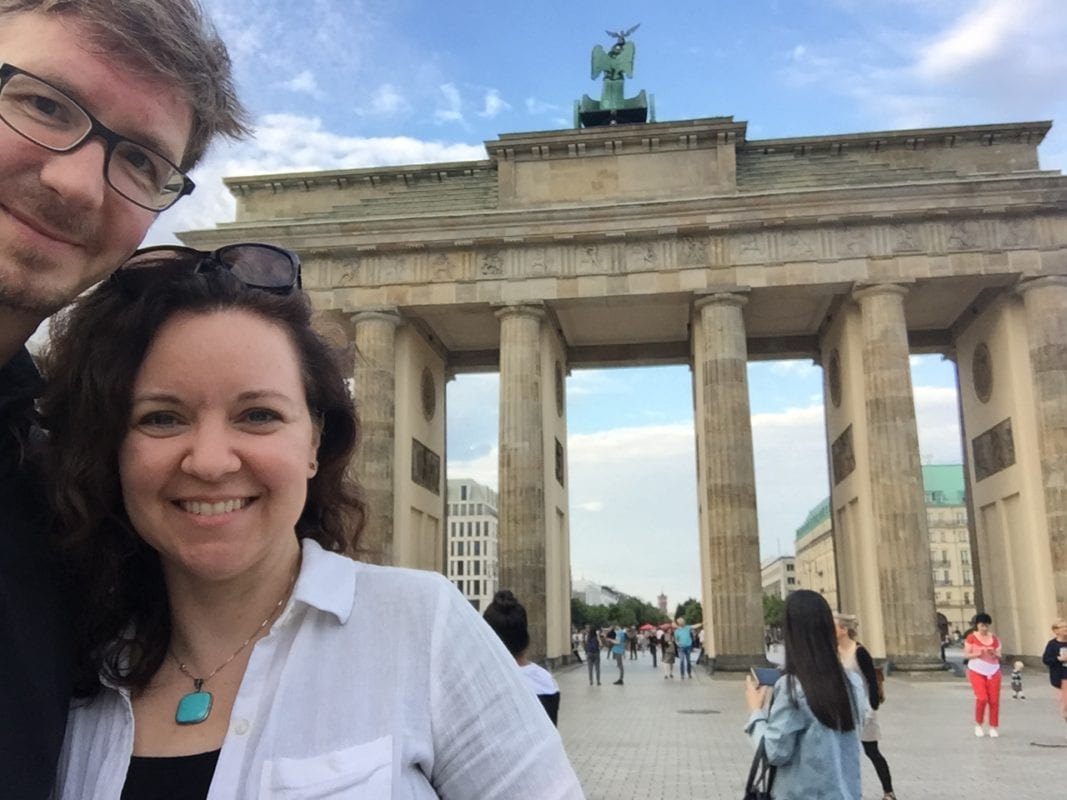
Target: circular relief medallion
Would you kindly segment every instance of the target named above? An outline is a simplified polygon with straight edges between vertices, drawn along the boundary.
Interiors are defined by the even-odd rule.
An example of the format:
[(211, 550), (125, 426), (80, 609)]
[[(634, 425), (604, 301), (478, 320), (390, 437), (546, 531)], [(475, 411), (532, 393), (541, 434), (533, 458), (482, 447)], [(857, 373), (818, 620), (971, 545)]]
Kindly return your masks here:
[(830, 355), (827, 373), (829, 388), (831, 402), (835, 408), (840, 406), (841, 402), (841, 380), (840, 357), (837, 349), (834, 349)]
[(983, 403), (987, 403), (991, 396), (993, 385), (993, 375), (990, 352), (986, 344), (982, 341), (975, 349), (972, 361), (972, 378), (975, 392), (979, 400)]
[(436, 388), (434, 378), (432, 373), (428, 368), (424, 368), (421, 377), (421, 393), (422, 411), (427, 421), (433, 420), (436, 407)]
[(554, 369), (555, 387), (555, 394), (557, 410), (557, 415), (562, 418), (564, 410), (564, 393), (562, 369), (560, 362), (556, 360)]

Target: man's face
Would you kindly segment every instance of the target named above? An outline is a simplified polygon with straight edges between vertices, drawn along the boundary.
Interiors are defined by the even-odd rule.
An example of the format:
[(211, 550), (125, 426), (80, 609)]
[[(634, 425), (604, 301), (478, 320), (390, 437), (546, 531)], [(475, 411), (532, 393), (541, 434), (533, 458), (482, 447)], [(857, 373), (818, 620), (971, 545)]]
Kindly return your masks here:
[[(105, 142), (94, 137), (70, 153), (54, 153), (24, 138), (0, 122), (0, 306), (45, 318), (114, 270), (137, 247), (156, 215), (126, 200), (107, 184), (104, 174)], [(28, 71), (56, 86), (111, 129), (180, 163), (191, 132), (192, 118), (191, 106), (178, 88), (160, 80), (136, 77), (107, 55), (91, 52), (76, 16), (25, 12), (0, 17), (0, 61)]]

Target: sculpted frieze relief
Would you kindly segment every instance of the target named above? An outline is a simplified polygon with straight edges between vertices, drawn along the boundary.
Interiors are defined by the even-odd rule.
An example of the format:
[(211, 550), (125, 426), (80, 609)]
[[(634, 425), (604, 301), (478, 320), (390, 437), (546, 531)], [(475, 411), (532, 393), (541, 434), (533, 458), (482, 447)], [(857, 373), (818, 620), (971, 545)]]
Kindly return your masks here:
[(499, 277), (503, 275), (504, 261), (501, 249), (492, 249), (479, 252), (478, 258), (479, 268), (478, 273), (480, 277)]
[(310, 288), (333, 288), (578, 275), (610, 275), (700, 267), (739, 266), (869, 258), (902, 254), (931, 254), (1047, 246), (1045, 239), (1057, 239), (1051, 222), (1026, 217), (997, 220), (967, 220), (820, 226), (681, 235), (663, 234), (645, 239), (632, 239), (621, 235), (594, 240), (562, 240), (526, 244), (521, 239), (493, 245), (418, 250), (363, 252), (342, 257), (316, 257), (306, 266), (306, 279)]
[(629, 243), (626, 248), (625, 267), (625, 272), (642, 272), (657, 269), (661, 261), (658, 250), (660, 243), (651, 241)]
[(947, 224), (945, 232), (945, 246), (948, 251), (957, 251), (983, 249), (991, 244), (986, 236), (981, 223), (977, 221), (959, 221)]
[(1041, 237), (1038, 221), (1032, 218), (1015, 218), (999, 221), (997, 227), (998, 231), (997, 240), (999, 246), (1004, 248), (1035, 247), (1039, 245)]
[(825, 257), (824, 251), (821, 249), (818, 231), (814, 230), (792, 230), (780, 235), (780, 254), (783, 259), (793, 261), (806, 261), (815, 260)]
[(678, 266), (700, 266), (709, 264), (709, 237), (685, 236), (678, 241), (677, 250)]
[(889, 247), (892, 253), (920, 252), (927, 249), (923, 236), (924, 226), (915, 223), (889, 225)]

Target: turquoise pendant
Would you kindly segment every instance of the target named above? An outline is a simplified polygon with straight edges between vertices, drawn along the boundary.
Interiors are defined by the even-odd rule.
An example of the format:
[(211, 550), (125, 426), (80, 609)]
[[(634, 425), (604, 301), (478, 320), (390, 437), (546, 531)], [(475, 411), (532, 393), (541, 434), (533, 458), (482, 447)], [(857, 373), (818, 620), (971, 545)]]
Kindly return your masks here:
[(201, 723), (207, 719), (212, 709), (213, 697), (210, 692), (202, 691), (202, 680), (194, 680), (195, 690), (183, 696), (179, 702), (176, 711), (175, 720), (178, 725), (191, 725)]

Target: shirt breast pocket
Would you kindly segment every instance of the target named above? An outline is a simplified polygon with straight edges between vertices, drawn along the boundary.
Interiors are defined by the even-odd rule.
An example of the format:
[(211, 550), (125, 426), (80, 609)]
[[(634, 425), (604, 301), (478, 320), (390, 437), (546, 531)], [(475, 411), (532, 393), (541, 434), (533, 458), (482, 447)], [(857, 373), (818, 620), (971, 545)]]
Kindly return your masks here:
[(259, 797), (263, 800), (380, 800), (391, 797), (393, 746), (392, 735), (340, 750), (307, 758), (278, 758), (264, 763), (261, 776)]

